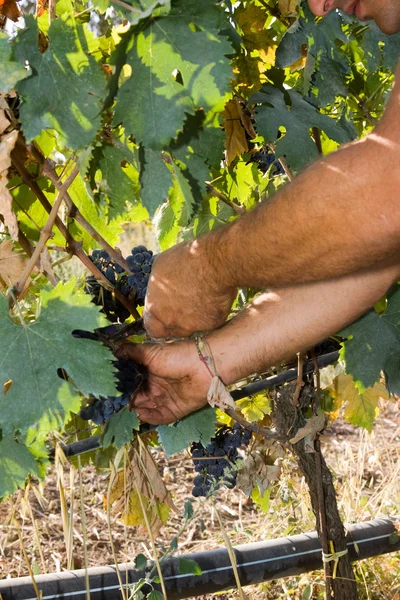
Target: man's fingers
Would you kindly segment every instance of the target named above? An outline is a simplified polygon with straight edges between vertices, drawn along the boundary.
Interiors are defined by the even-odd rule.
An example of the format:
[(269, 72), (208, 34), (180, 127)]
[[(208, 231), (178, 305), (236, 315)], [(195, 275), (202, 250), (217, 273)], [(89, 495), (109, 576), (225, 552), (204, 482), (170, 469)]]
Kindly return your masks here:
[(156, 317), (151, 313), (149, 309), (145, 310), (143, 316), (143, 320), (144, 326), (149, 336), (156, 339), (161, 338), (165, 338), (169, 336), (168, 328)]
[(141, 408), (136, 410), (137, 413), (140, 420), (146, 423), (153, 425), (161, 425), (168, 424), (172, 423), (175, 419), (164, 415), (161, 411), (149, 409)]
[(115, 353), (116, 356), (124, 358), (133, 360), (140, 364), (145, 363), (146, 351), (146, 346), (143, 344), (135, 344), (131, 342), (125, 342), (119, 346)]

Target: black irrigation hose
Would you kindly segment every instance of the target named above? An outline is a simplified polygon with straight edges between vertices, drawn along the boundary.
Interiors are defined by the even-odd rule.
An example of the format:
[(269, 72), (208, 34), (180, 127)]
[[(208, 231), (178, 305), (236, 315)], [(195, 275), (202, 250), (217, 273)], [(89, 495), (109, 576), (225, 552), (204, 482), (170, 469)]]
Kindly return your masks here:
[[(285, 383), (296, 380), (298, 371), (297, 366), (277, 375), (275, 375), (265, 378), (238, 389), (230, 393), (235, 401), (284, 384)], [(59, 444), (67, 457), (75, 456), (101, 448), (101, 436), (99, 435), (69, 444)], [(320, 369), (336, 362), (339, 358), (339, 352), (337, 351), (318, 356), (317, 362)], [(314, 369), (314, 361), (306, 361), (303, 366), (303, 374), (311, 373)], [(145, 424), (140, 427), (140, 433), (145, 433), (156, 428), (156, 426)]]
[[(316, 531), (295, 536), (238, 546), (234, 548), (240, 580), (243, 586), (251, 585), (288, 576), (297, 576), (303, 573), (322, 568), (321, 546)], [(163, 578), (169, 600), (181, 600), (199, 595), (210, 594), (237, 587), (227, 548), (220, 549), (169, 558), (162, 562)], [(356, 524), (349, 527), (347, 538), (348, 551), (353, 561), (372, 557), (400, 550), (400, 538), (393, 523), (395, 519), (381, 518), (372, 521)], [(41, 575), (35, 578), (42, 600), (84, 600), (87, 593), (85, 583), (85, 570), (69, 571), (55, 574)], [(91, 600), (121, 600), (121, 593), (118, 582), (115, 566), (88, 569)], [(4, 600), (37, 600), (30, 576), (0, 581), (0, 597)], [(132, 564), (121, 564), (119, 567), (123, 582), (127, 581), (131, 584), (146, 576), (146, 571), (134, 571)], [(180, 567), (181, 558), (193, 560), (198, 564), (202, 571), (201, 575), (182, 573)], [(148, 568), (154, 566), (149, 562)]]

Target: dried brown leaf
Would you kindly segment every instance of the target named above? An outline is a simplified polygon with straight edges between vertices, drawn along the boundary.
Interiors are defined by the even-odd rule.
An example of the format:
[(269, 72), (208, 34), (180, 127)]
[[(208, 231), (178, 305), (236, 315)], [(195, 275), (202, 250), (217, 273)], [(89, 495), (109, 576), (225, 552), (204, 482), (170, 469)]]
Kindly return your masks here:
[(221, 380), (218, 376), (214, 376), (211, 383), (207, 396), (207, 400), (209, 404), (213, 407), (217, 406), (224, 411), (229, 408), (236, 410), (236, 405), (232, 397)]
[(143, 514), (144, 509), (153, 536), (157, 536), (161, 528), (166, 522), (169, 516), (171, 509), (176, 510), (168, 490), (159, 472), (151, 454), (144, 444), (135, 439), (129, 451), (129, 461), (125, 470), (119, 471), (110, 494), (110, 502), (113, 514), (119, 514), (126, 525), (138, 527), (141, 534), (146, 532), (146, 520)]
[(242, 109), (238, 100), (236, 98), (228, 101), (222, 114), (224, 118), (223, 126), (226, 133), (225, 148), (226, 146), (226, 161), (228, 165), (239, 155), (249, 151), (246, 135), (246, 131), (242, 121)]
[(10, 155), (16, 143), (18, 136), (18, 131), (15, 130), (1, 137), (0, 144), (0, 212), (3, 216), (5, 224), (13, 240), (18, 240), (18, 225), (16, 216), (12, 209), (12, 197), (7, 187), (8, 180), (7, 176), (9, 167), (11, 166), (11, 159)]
[(20, 16), (22, 15), (15, 0), (0, 0), (0, 16), (3, 16), (13, 21), (13, 22), (17, 22)]
[(262, 496), (267, 488), (269, 488), (272, 482), (280, 479), (281, 469), (280, 464), (284, 454), (280, 445), (275, 442), (269, 442), (266, 444), (262, 443), (259, 447), (246, 457), (241, 467), (237, 477), (237, 487), (243, 490), (248, 496), (257, 486)]
[(18, 254), (13, 251), (13, 244), (9, 239), (0, 244), (0, 290), (3, 291), (5, 287), (15, 284), (24, 270), (28, 262), (27, 258)]
[(321, 432), (326, 426), (327, 420), (327, 416), (324, 412), (320, 414), (312, 417), (306, 421), (306, 425), (298, 430), (295, 436), (289, 440), (291, 444), (297, 443), (303, 439), (307, 437), (309, 441), (313, 441), (319, 432)]

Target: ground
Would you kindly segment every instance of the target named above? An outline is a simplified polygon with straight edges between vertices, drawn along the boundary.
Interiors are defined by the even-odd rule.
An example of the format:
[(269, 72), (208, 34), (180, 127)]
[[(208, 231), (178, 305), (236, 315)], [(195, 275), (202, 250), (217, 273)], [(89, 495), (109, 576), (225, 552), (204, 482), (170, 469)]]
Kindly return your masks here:
[[(18, 531), (19, 527), (25, 551), (35, 573), (52, 572), (66, 569), (68, 553), (65, 542), (58, 481), (63, 481), (67, 505), (74, 497), (73, 547), (69, 554), (73, 559), (75, 568), (84, 567), (83, 546), (86, 539), (88, 566), (114, 564), (103, 500), (107, 490), (107, 476), (96, 472), (92, 466), (82, 468), (82, 489), (86, 520), (86, 537), (82, 529), (79, 474), (66, 464), (63, 469), (51, 468), (42, 491), (30, 491), (28, 504), (22, 492), (0, 505), (0, 578), (19, 577), (28, 574)], [(344, 524), (400, 513), (400, 423), (398, 402), (391, 402), (382, 411), (372, 434), (353, 427), (340, 420), (331, 425), (323, 439), (323, 452), (333, 472)], [(215, 506), (209, 501), (203, 501), (200, 512), (205, 528), (198, 519), (184, 529), (179, 538), (179, 553), (188, 553), (225, 545), (216, 514), (216, 508), (222, 519), (224, 529), (233, 545), (315, 530), (315, 526), (304, 481), (297, 476), (295, 463), (289, 458), (285, 461), (282, 480), (274, 489), (269, 509), (264, 514), (239, 490), (224, 490), (219, 492)], [(157, 546), (167, 545), (181, 527), (183, 506), (191, 494), (193, 467), (188, 454), (183, 453), (167, 460), (163, 452), (156, 448), (153, 453), (178, 509), (157, 540)], [(398, 553), (358, 563), (359, 598), (371, 600), (400, 600), (400, 557)], [(249, 598), (274, 600), (280, 598), (299, 600), (322, 597), (321, 572), (300, 576), (245, 589)], [(139, 553), (152, 557), (147, 534), (140, 536), (131, 528), (126, 528), (114, 521), (112, 525), (112, 535), (119, 562), (130, 561)], [(233, 591), (216, 596), (205, 596), (200, 600), (225, 600), (238, 598), (237, 592)], [(9, 520), (13, 511), (18, 522)]]

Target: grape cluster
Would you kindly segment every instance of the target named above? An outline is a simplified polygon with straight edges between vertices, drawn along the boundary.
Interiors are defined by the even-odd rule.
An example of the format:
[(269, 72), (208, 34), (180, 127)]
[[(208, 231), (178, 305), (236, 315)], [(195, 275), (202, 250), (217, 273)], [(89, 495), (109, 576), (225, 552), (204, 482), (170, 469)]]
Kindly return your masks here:
[(215, 436), (205, 448), (199, 441), (191, 444), (191, 454), (194, 461), (194, 467), (197, 474), (194, 479), (194, 486), (192, 492), (194, 497), (206, 496), (218, 489), (221, 483), (226, 487), (230, 489), (234, 488), (236, 484), (237, 472), (234, 467), (239, 457), (238, 449), (249, 444), (251, 437), (251, 432), (242, 428), (239, 423), (235, 423), (233, 429), (225, 427), (220, 429)]
[(275, 154), (269, 149), (263, 146), (263, 147), (252, 154), (249, 160), (246, 164), (253, 162), (257, 163), (259, 169), (262, 173), (266, 173), (272, 166), (271, 173), (272, 176), (283, 175), (285, 172), (280, 161), (276, 159)]
[[(105, 250), (94, 250), (92, 254), (89, 258), (93, 263), (116, 288), (123, 296), (128, 297), (135, 295), (135, 300), (138, 305), (143, 305), (149, 279), (154, 258), (153, 253), (144, 246), (137, 246), (132, 249), (131, 253), (126, 259), (130, 269), (128, 273), (125, 272), (123, 267), (113, 261), (109, 255)], [(103, 311), (111, 322), (123, 322), (130, 316), (129, 312), (110, 291), (105, 289), (97, 280), (94, 276), (89, 276), (86, 280), (85, 292), (93, 296), (93, 301), (96, 305), (101, 306)]]
[(131, 397), (142, 385), (146, 375), (143, 367), (130, 359), (119, 358), (113, 363), (117, 370), (117, 389), (121, 392), (121, 396), (98, 397), (91, 404), (81, 409), (79, 416), (84, 420), (89, 420), (98, 425), (102, 424), (111, 418), (112, 415), (120, 410), (129, 403)]
[(128, 276), (127, 281), (136, 294), (138, 303), (143, 303), (146, 293), (148, 283), (154, 259), (153, 253), (144, 246), (142, 245), (135, 247), (131, 250), (131, 254), (126, 259), (132, 274)]
[[(129, 311), (118, 301), (110, 291), (105, 289), (96, 279), (94, 276), (89, 276), (86, 280), (85, 292), (93, 296), (93, 301), (96, 305), (101, 306), (103, 311), (111, 322), (119, 321), (124, 322), (130, 315)], [(113, 262), (107, 252), (103, 250), (94, 250), (90, 259), (93, 263), (105, 276), (111, 284), (116, 285), (118, 289), (124, 296), (128, 297), (130, 292), (130, 287), (127, 281), (126, 275), (122, 275), (124, 271), (123, 267)]]

